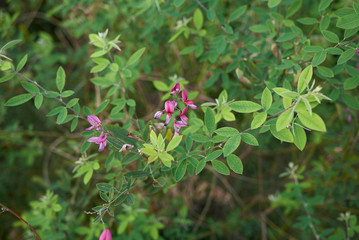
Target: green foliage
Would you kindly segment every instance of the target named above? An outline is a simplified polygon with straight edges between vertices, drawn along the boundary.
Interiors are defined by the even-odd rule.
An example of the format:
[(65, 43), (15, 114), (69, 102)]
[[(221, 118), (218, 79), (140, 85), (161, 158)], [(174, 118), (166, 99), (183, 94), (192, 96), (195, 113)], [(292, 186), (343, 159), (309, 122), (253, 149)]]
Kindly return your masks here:
[[(310, 2), (301, 0), (237, 1), (141, 1), (82, 2), (70, 1), (42, 4), (32, 1), (26, 4), (16, 1), (6, 2), (6, 11), (0, 12), (1, 45), (0, 54), (0, 92), (3, 98), (0, 102), (0, 157), (4, 159), (0, 166), (6, 170), (1, 178), (5, 185), (0, 191), (0, 199), (15, 199), (13, 208), (30, 222), (44, 239), (95, 239), (99, 237), (103, 223), (110, 228), (114, 239), (187, 239), (204, 238), (223, 239), (258, 238), (260, 230), (269, 239), (311, 238), (332, 239), (355, 238), (358, 231), (356, 216), (344, 213), (338, 218), (344, 225), (339, 227), (335, 220), (342, 208), (354, 212), (358, 205), (354, 198), (357, 187), (357, 120), (359, 75), (357, 69), (357, 42), (359, 5), (350, 1), (335, 2), (328, 0)], [(23, 238), (32, 238), (29, 228), (6, 215), (4, 228), (0, 232), (0, 239), (17, 234)], [(200, 107), (196, 110), (189, 107), (186, 113), (188, 126), (174, 129), (187, 102), (182, 101), (181, 94), (169, 94), (177, 82), (187, 92), (189, 101)], [(168, 125), (163, 124), (167, 116), (151, 119), (155, 112), (166, 115), (165, 100), (178, 102)], [(99, 144), (87, 142), (91, 138), (98, 138), (102, 132), (107, 134), (105, 151), (97, 152)], [(85, 132), (90, 125), (85, 118), (94, 114), (102, 121), (97, 128)], [(293, 181), (278, 179), (278, 175), (290, 160), (301, 166), (290, 165), (286, 173)], [(21, 226), (25, 231), (12, 233), (12, 226)], [(26, 12), (35, 13), (30, 19)], [(35, 108), (29, 103), (32, 98)]]

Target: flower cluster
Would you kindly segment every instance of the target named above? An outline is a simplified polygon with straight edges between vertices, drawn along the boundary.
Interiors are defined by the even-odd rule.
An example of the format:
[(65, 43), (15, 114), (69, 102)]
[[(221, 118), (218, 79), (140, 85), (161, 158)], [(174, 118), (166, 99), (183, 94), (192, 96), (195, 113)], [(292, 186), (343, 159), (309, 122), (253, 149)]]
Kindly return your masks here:
[[(97, 116), (93, 115), (88, 115), (87, 119), (88, 121), (92, 126), (88, 128), (85, 129), (88, 131), (92, 131), (90, 130), (96, 129), (96, 131), (102, 131), (102, 123)], [(89, 142), (93, 142), (99, 145), (99, 147), (98, 151), (103, 151), (107, 144), (106, 140), (107, 138), (107, 134), (103, 132), (100, 133), (102, 134), (98, 137), (92, 137), (87, 140)]]
[[(169, 123), (176, 109), (179, 111), (179, 116), (181, 120), (174, 119), (174, 129), (178, 134), (179, 132), (179, 128), (188, 126), (188, 122), (187, 124), (188, 119), (186, 115), (184, 114), (187, 112), (188, 108), (189, 107), (193, 109), (196, 109), (197, 107), (193, 102), (192, 100), (188, 100), (188, 96), (186, 91), (184, 88), (182, 91), (182, 100), (186, 105), (185, 109), (180, 110), (177, 106), (178, 106), (178, 102), (175, 100), (169, 100), (165, 102), (165, 109), (161, 111), (156, 112), (154, 116), (155, 120), (161, 117), (166, 113), (166, 120), (165, 125), (166, 127)], [(174, 87), (171, 90), (171, 94), (172, 96), (176, 96), (180, 93), (181, 89), (180, 84), (176, 83)]]

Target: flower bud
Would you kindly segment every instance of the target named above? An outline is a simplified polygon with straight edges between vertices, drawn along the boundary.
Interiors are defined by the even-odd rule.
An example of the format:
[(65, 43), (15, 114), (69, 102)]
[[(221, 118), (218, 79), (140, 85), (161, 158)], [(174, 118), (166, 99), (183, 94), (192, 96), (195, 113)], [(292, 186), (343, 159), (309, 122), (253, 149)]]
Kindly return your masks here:
[(163, 111), (159, 111), (155, 113), (154, 118), (154, 119), (158, 119), (163, 116)]

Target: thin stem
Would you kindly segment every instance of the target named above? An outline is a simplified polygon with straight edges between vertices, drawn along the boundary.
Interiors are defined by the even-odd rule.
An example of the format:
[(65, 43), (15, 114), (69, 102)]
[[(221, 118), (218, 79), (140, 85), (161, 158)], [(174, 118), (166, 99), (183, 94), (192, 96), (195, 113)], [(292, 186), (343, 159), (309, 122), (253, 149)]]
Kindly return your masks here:
[(293, 172), (292, 176), (294, 180), (295, 184), (299, 189), (299, 191), (302, 203), (306, 214), (309, 221), (309, 225), (316, 239), (316, 240), (320, 240), (320, 236), (318, 234), (314, 225), (312, 221), (312, 217), (309, 211), (307, 206), (308, 206), (307, 202), (305, 200), (299, 185), (299, 182), (296, 174), (294, 173)]
[(29, 227), (35, 235), (36, 235), (37, 239), (41, 240), (40, 236), (37, 233), (33, 227), (26, 221), (17, 214), (7, 207), (1, 203), (0, 204), (1, 208), (2, 206), (3, 211), (7, 211), (9, 212), (15, 216), (23, 222), (29, 226)]
[[(12, 72), (29, 82), (30, 82), (35, 85), (42, 90), (48, 95), (52, 97), (66, 107), (67, 104), (62, 99), (57, 97), (53, 94), (48, 91), (43, 87), (35, 81), (34, 81), (27, 77), (22, 74), (14, 69), (11, 69)], [(81, 115), (74, 110), (73, 108), (68, 108), (80, 118), (84, 120), (86, 120), (86, 118)]]
[(346, 218), (345, 220), (347, 235), (347, 240), (350, 240), (350, 235), (349, 234), (350, 228), (348, 220), (350, 219)]
[(337, 47), (341, 48), (345, 46), (346, 46), (352, 42), (353, 42), (359, 39), (359, 37), (357, 37), (351, 40), (346, 43), (339, 46)]

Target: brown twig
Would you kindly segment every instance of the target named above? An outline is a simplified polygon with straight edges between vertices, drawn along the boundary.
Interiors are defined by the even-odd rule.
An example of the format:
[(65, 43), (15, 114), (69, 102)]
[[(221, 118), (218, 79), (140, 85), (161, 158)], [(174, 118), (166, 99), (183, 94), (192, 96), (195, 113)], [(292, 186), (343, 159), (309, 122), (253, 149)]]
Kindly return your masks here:
[(351, 40), (346, 43), (339, 46), (337, 47), (340, 48), (341, 48), (348, 45), (349, 44), (359, 39), (359, 36)]
[(0, 204), (1, 208), (2, 206), (3, 211), (7, 211), (9, 212), (15, 216), (23, 222), (29, 226), (29, 227), (35, 235), (36, 235), (37, 239), (41, 240), (40, 236), (37, 233), (33, 227), (26, 221), (17, 214), (7, 207), (1, 203)]

